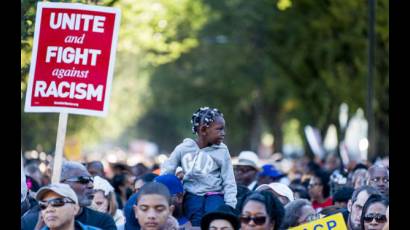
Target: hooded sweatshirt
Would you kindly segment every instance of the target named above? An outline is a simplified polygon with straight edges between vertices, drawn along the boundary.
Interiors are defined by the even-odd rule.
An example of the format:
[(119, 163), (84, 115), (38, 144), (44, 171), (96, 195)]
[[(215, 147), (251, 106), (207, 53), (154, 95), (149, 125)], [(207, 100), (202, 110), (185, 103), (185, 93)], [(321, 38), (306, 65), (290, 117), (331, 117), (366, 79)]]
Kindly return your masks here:
[(218, 145), (213, 145), (200, 149), (196, 142), (193, 139), (185, 138), (182, 143), (177, 146), (171, 154), (170, 158), (162, 164), (161, 170), (161, 174), (165, 174), (169, 173), (174, 174), (178, 166), (181, 166), (185, 175), (183, 181), (184, 190), (193, 194), (201, 196), (205, 195), (208, 192), (224, 192), (224, 202), (234, 208), (235, 208), (237, 202), (236, 197), (237, 189), (230, 156), (229, 151), (226, 145), (222, 143)]

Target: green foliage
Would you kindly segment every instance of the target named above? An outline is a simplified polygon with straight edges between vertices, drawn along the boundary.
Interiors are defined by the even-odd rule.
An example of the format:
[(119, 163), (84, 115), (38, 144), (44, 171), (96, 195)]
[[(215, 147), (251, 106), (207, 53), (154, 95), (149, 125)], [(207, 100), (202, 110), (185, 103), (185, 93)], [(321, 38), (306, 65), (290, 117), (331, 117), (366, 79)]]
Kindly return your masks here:
[(155, 1), (137, 1), (126, 0), (119, 2), (118, 6), (122, 11), (122, 25), (120, 31), (120, 37), (121, 41), (118, 47), (119, 52), (125, 51), (144, 56), (139, 61), (144, 64), (148, 64), (156, 66), (162, 64), (175, 60), (183, 53), (198, 45), (196, 37), (196, 33), (206, 21), (207, 8), (202, 6), (200, 1), (177, 0), (171, 1), (167, 0)]
[[(157, 68), (152, 77), (150, 86), (153, 93), (153, 107), (168, 108), (163, 111), (184, 111), (184, 113), (165, 113), (175, 120), (181, 119), (185, 121), (196, 107), (207, 105), (219, 107), (225, 112), (228, 128), (227, 141), (233, 149), (249, 148), (250, 144), (249, 140), (255, 137), (251, 130), (279, 129), (284, 121), (295, 118), (301, 122), (299, 135), (303, 136), (303, 127), (308, 124), (315, 126), (324, 132), (331, 123), (338, 124), (338, 108), (342, 102), (348, 103), (352, 111), (365, 106), (367, 67), (367, 50), (368, 10), (366, 2), (350, 1), (292, 1), (290, 5), (284, 1), (279, 2), (276, 10), (272, 1), (245, 1), (206, 1), (213, 13), (200, 33), (200, 43), (198, 47), (183, 55), (177, 60)], [(388, 111), (388, 72), (388, 25), (386, 20), (388, 16), (387, 1), (378, 1), (377, 26), (377, 75), (382, 74), (376, 81), (377, 107), (381, 102)], [(387, 112), (377, 109), (376, 113), (383, 119), (388, 119)], [(174, 124), (176, 130), (188, 129), (188, 125)], [(159, 134), (154, 134), (150, 138), (167, 139)], [(263, 114), (262, 121), (256, 120), (258, 112)], [(379, 131), (388, 134), (388, 125)], [(164, 123), (161, 127), (173, 127)], [(182, 138), (183, 132), (177, 137)]]

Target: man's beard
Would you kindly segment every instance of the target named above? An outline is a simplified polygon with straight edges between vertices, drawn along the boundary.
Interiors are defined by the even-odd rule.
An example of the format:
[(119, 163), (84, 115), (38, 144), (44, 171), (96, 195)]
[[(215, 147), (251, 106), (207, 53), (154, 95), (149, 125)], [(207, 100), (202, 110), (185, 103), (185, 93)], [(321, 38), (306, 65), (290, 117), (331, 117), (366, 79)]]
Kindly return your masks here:
[(92, 200), (86, 197), (81, 198), (83, 199), (79, 199), (79, 205), (82, 207), (87, 207), (91, 205), (92, 204)]
[(356, 225), (351, 221), (351, 216), (349, 216), (348, 221), (348, 229), (351, 230), (361, 230), (360, 225), (360, 223), (358, 226), (354, 226)]

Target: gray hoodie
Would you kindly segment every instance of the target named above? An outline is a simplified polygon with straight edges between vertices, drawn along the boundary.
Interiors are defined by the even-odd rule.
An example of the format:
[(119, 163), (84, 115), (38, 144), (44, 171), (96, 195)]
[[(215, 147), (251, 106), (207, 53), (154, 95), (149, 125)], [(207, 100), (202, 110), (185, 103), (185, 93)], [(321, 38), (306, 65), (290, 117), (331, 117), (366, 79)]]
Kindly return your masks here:
[(224, 202), (234, 208), (236, 207), (237, 199), (236, 201), (237, 188), (230, 156), (229, 151), (226, 145), (222, 143), (218, 145), (214, 145), (200, 149), (196, 142), (189, 138), (185, 138), (182, 143), (177, 146), (171, 154), (170, 158), (162, 164), (161, 170), (161, 174), (175, 174), (176, 168), (181, 166), (185, 175), (183, 181), (185, 191), (202, 196), (209, 192), (224, 192)]

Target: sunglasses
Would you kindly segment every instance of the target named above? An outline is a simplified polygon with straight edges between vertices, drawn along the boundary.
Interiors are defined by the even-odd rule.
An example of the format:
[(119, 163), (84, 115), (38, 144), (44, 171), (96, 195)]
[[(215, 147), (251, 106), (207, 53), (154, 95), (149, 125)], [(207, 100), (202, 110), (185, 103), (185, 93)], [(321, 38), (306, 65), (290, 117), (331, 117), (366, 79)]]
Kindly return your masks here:
[(47, 201), (39, 201), (38, 203), (41, 210), (45, 210), (48, 206), (49, 205), (51, 205), (53, 207), (61, 207), (65, 205), (67, 203), (72, 203), (74, 204), (75, 202), (68, 198), (64, 197), (65, 198), (59, 198), (51, 199)]
[(77, 182), (81, 184), (88, 184), (90, 182), (94, 183), (93, 182), (93, 177), (89, 176), (81, 176), (79, 177), (71, 178), (63, 180), (63, 181), (72, 182)]
[(367, 223), (369, 223), (373, 221), (373, 219), (375, 219), (377, 223), (384, 223), (388, 220), (387, 219), (386, 215), (380, 214), (372, 214), (374, 213), (366, 215), (364, 217), (364, 221)]
[(250, 224), (248, 223), (252, 220), (256, 225), (262, 225), (266, 223), (266, 216), (258, 216), (254, 217), (248, 216), (242, 216), (239, 218), (241, 222), (245, 224)]

